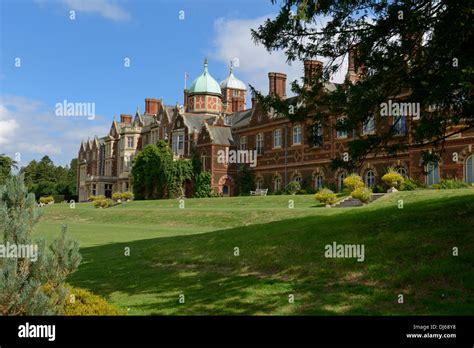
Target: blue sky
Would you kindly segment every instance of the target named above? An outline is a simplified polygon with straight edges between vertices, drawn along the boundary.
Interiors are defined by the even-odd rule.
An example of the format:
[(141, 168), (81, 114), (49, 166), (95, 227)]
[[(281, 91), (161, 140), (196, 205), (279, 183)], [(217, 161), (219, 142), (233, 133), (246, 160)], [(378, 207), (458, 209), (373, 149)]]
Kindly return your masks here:
[[(143, 112), (145, 97), (162, 98), (166, 104), (182, 103), (185, 71), (190, 75), (188, 84), (201, 73), (204, 58), (208, 56), (210, 73), (219, 81), (227, 77), (230, 60), (239, 58), (239, 67), (235, 69), (236, 77), (267, 92), (267, 73), (272, 70), (288, 73), (288, 82), (302, 75), (302, 65), (298, 63), (288, 66), (281, 51), (268, 54), (263, 47), (255, 46), (250, 37), (250, 30), (278, 12), (278, 7), (271, 4), (271, 0), (127, 0), (45, 0), (0, 0), (1, 31), (0, 80), (0, 152), (12, 156), (19, 154), (20, 164), (25, 165), (32, 159), (38, 159), (47, 154), (58, 164), (67, 164), (77, 153), (81, 139), (95, 135), (102, 136), (106, 134), (114, 115), (118, 117), (122, 113), (135, 113), (137, 107)], [(57, 117), (54, 112), (55, 104), (62, 101), (95, 103), (96, 118), (90, 121), (85, 117)], [(130, 67), (124, 67), (124, 58), (130, 58)], [(21, 67), (15, 67), (17, 57), (21, 59)], [(75, 10), (75, 20), (70, 20), (71, 10)], [(180, 11), (184, 11), (184, 20), (180, 18)]]

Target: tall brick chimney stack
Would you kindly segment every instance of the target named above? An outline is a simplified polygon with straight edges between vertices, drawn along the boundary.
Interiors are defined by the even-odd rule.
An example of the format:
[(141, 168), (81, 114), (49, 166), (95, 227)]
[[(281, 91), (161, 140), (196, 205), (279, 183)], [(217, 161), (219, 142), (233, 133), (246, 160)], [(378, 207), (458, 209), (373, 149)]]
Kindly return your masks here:
[(146, 98), (145, 101), (145, 114), (153, 115), (158, 114), (161, 105), (161, 101), (160, 99)]
[(361, 65), (356, 68), (356, 64), (357, 48), (355, 47), (351, 47), (353, 48), (349, 49), (348, 56), (348, 70), (346, 75), (346, 79), (348, 79), (351, 83), (355, 83), (360, 80), (365, 73), (365, 69), (363, 65)]
[(269, 80), (269, 94), (275, 94), (279, 96), (281, 98), (286, 98), (286, 83), (287, 75), (282, 73), (273, 72), (269, 72), (268, 74)]
[(305, 60), (304, 63), (304, 85), (307, 86), (312, 80), (317, 78), (321, 76), (322, 75), (323, 67), (323, 62), (316, 60)]
[(251, 106), (253, 110), (254, 108), (255, 107), (257, 102), (257, 98), (254, 96), (252, 96), (251, 101)]
[(120, 120), (121, 124), (125, 125), (130, 124), (132, 124), (133, 119), (132, 115), (125, 114), (121, 114), (120, 116)]

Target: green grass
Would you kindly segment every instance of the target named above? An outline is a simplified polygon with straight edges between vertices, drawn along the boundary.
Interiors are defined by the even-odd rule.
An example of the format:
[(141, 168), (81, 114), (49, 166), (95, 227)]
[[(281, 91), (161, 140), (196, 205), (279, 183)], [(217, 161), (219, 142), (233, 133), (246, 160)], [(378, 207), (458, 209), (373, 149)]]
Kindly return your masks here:
[[(312, 195), (294, 196), (242, 197), (185, 200), (185, 209), (179, 209), (177, 200), (131, 202), (107, 209), (94, 209), (91, 203), (76, 204), (75, 210), (64, 204), (45, 207), (43, 216), (36, 230), (37, 235), (50, 239), (59, 233), (61, 223), (68, 223), (70, 235), (81, 241), (82, 265), (67, 281), (74, 286), (88, 289), (100, 295), (134, 315), (216, 315), (228, 314), (251, 315), (416, 315), (457, 315), (474, 314), (474, 189), (456, 190), (427, 190), (395, 193), (384, 197), (367, 206), (358, 208), (328, 209), (317, 204)], [(365, 244), (365, 262), (358, 262), (354, 259), (332, 259), (324, 257), (324, 245), (333, 243)], [(397, 294), (404, 294), (405, 303), (397, 304)], [(459, 257), (452, 256), (453, 246), (459, 247)], [(182, 305), (178, 302), (180, 294), (184, 294), (186, 302)], [(404, 209), (397, 209), (399, 199), (404, 200)], [(288, 209), (289, 199), (294, 200), (295, 209)], [(124, 256), (125, 247), (130, 248), (131, 256)], [(234, 256), (234, 247), (240, 248), (240, 256)], [(287, 297), (294, 294), (295, 302), (290, 304)]]

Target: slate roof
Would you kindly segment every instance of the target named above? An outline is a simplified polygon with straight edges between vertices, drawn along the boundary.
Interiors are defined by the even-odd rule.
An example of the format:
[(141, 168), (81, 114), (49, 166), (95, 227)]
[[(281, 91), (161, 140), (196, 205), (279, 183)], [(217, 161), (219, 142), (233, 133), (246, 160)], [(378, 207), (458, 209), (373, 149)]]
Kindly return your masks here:
[(234, 142), (231, 131), (231, 127), (225, 126), (209, 126), (206, 128), (208, 128), (212, 141), (213, 144), (224, 145), (232, 145), (235, 143)]
[(234, 113), (230, 118), (231, 120), (231, 126), (237, 128), (247, 126), (250, 122), (252, 113), (252, 109), (248, 109), (246, 110)]

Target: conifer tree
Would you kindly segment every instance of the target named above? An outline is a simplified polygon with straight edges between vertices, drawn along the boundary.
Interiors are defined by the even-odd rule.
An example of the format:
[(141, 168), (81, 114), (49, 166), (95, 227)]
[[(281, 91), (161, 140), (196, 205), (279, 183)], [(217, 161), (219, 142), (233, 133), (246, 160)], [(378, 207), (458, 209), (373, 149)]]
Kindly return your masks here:
[(66, 277), (76, 270), (81, 260), (78, 242), (69, 240), (66, 234), (66, 226), (63, 226), (62, 233), (49, 247), (42, 239), (36, 243), (32, 243), (32, 236), (35, 224), (40, 216), (40, 210), (36, 204), (34, 194), (29, 193), (24, 183), (23, 175), (9, 177), (4, 186), (0, 186), (0, 231), (3, 236), (3, 245), (21, 247), (37, 245), (37, 257), (0, 257), (0, 315), (45, 315), (62, 314), (64, 303), (67, 293), (64, 284)]

